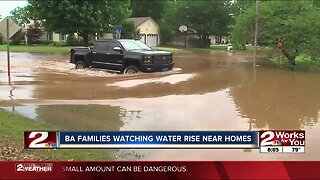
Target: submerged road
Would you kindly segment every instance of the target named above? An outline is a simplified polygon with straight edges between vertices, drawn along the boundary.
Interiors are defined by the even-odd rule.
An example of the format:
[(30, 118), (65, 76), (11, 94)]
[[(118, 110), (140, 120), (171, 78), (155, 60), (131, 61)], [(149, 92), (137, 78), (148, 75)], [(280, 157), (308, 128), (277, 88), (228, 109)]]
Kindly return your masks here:
[(282, 154), (278, 155), (260, 154), (258, 150), (118, 150), (114, 159), (174, 160), (319, 160), (320, 139), (318, 135), (320, 131), (320, 93), (319, 73), (283, 70), (258, 62), (260, 66), (253, 72), (251, 58), (252, 52), (229, 53), (225, 52), (201, 52), (197, 53), (181, 52), (173, 54), (176, 64), (174, 71), (159, 73), (144, 73), (133, 75), (118, 75), (99, 70), (74, 70), (74, 65), (68, 63), (68, 54), (58, 54), (12, 53), (12, 86), (8, 85), (7, 78), (5, 52), (0, 52), (0, 106), (9, 111), (13, 111), (35, 120), (50, 123), (62, 129), (75, 130), (102, 130), (109, 131), (136, 130), (239, 130), (282, 129), (301, 129), (306, 130), (306, 154)]

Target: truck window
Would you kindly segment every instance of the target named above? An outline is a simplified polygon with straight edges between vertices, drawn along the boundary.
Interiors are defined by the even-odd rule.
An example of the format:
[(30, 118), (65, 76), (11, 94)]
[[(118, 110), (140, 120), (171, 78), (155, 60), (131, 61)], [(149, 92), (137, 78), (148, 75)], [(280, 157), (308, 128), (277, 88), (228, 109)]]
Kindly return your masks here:
[(108, 47), (109, 43), (107, 42), (96, 42), (95, 46), (93, 47), (97, 50), (102, 50), (107, 51), (108, 49)]
[(118, 43), (114, 42), (109, 42), (109, 50), (108, 51), (113, 54), (120, 54), (122, 53), (118, 51), (114, 51), (113, 48), (116, 47), (121, 47)]

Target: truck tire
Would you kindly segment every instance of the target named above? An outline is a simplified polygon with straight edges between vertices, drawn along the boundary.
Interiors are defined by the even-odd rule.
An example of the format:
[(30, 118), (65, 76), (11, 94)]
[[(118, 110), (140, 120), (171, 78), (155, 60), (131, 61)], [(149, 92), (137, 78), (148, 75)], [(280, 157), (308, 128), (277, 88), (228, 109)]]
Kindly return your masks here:
[(78, 61), (77, 60), (75, 69), (85, 69), (87, 67), (85, 63), (82, 61)]
[(128, 66), (126, 69), (125, 67), (124, 74), (135, 74), (139, 72), (139, 69), (135, 66), (131, 65), (133, 66)]

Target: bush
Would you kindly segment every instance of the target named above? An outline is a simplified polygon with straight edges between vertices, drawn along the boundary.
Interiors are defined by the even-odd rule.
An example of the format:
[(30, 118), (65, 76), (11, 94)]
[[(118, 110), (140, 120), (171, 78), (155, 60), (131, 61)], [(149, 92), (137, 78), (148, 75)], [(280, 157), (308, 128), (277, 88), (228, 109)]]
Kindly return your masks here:
[(244, 44), (238, 43), (234, 43), (232, 47), (233, 50), (246, 50), (246, 45)]
[(88, 42), (87, 46), (94, 46), (94, 42), (93, 41), (89, 41), (91, 42)]
[(27, 29), (26, 36), (27, 36), (27, 40), (28, 44), (34, 44), (38, 43), (44, 33), (42, 29), (41, 30), (41, 26), (40, 23), (37, 22), (35, 23), (34, 24), (29, 26), (29, 29)]
[(53, 41), (49, 40), (42, 40), (37, 43), (43, 45), (48, 45), (53, 44)]
[(83, 44), (81, 41), (77, 40), (73, 34), (70, 34), (67, 38), (66, 43), (67, 45), (72, 46), (78, 46)]
[(67, 46), (67, 45), (66, 41), (54, 41), (52, 44), (55, 46)]

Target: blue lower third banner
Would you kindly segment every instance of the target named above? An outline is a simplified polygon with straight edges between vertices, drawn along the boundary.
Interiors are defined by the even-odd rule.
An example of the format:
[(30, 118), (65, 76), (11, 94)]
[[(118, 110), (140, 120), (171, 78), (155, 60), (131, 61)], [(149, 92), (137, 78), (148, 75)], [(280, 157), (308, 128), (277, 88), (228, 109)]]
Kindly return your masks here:
[(259, 148), (259, 133), (250, 131), (169, 131), (144, 131), (140, 132), (134, 131), (122, 131), (120, 132), (57, 132), (58, 141), (57, 144), (57, 148), (174, 148), (172, 149), (179, 148), (237, 148), (241, 149), (246, 148)]

